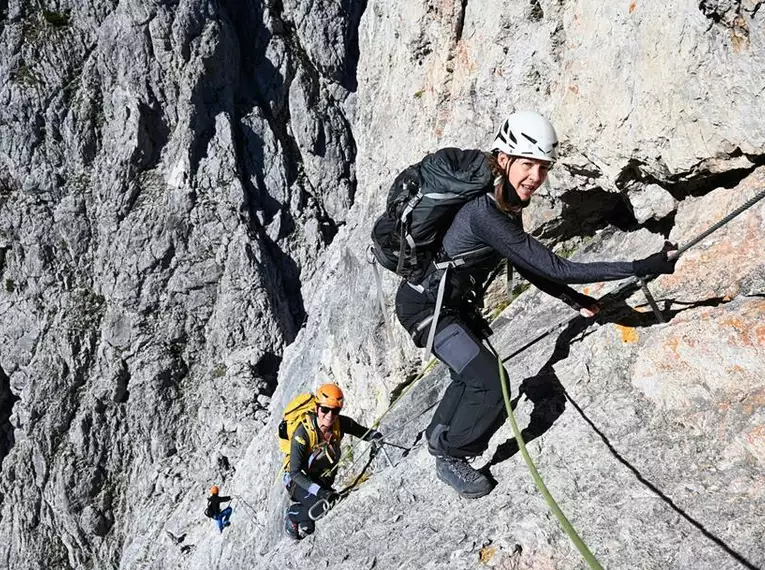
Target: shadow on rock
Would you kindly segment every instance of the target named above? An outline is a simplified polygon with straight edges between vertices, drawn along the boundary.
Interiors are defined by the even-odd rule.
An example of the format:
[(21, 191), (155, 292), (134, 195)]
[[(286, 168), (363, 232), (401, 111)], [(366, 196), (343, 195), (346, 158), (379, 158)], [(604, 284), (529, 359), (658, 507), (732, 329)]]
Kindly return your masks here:
[(656, 485), (650, 481), (631, 463), (618, 451), (604, 433), (592, 420), (568, 393), (564, 392), (565, 397), (584, 420), (604, 443), (614, 458), (630, 471), (641, 484), (652, 492), (670, 508), (694, 527), (706, 538), (711, 541), (742, 566), (750, 570), (763, 570), (750, 561), (743, 555), (735, 550), (719, 537), (711, 532), (699, 521), (694, 518), (678, 505)]
[[(762, 570), (706, 528), (679, 506), (619, 453), (606, 436), (568, 393), (555, 374), (552, 366), (569, 356), (571, 343), (581, 334), (588, 334), (587, 330), (594, 320), (577, 317), (568, 322), (567, 326), (556, 339), (555, 348), (551, 356), (536, 375), (525, 379), (520, 386), (518, 395), (511, 403), (514, 410), (521, 395), (525, 395), (534, 404), (529, 425), (520, 432), (526, 443), (546, 432), (563, 412), (567, 400), (604, 443), (612, 455), (624, 466), (631, 471), (638, 481), (658, 497), (675, 512), (698, 530), (709, 540), (744, 567), (750, 570)], [(597, 316), (597, 322), (604, 324), (608, 323), (637, 328), (651, 326), (659, 323), (654, 312), (641, 312), (630, 307), (624, 302), (628, 293), (612, 299)], [(499, 446), (491, 460), (482, 470), (490, 477), (489, 468), (513, 456), (519, 450), (516, 438), (510, 438)], [(685, 304), (680, 309), (670, 310), (673, 300), (667, 300), (661, 314), (668, 321), (682, 311), (701, 306), (717, 306), (727, 301), (720, 298), (712, 298)], [(543, 339), (544, 335), (536, 338), (534, 342)]]
[[(543, 368), (537, 375), (524, 379), (519, 389), (519, 395), (512, 402), (514, 410), (519, 399), (523, 395), (533, 403), (533, 408), (528, 426), (520, 432), (525, 442), (529, 442), (546, 432), (564, 411), (566, 399), (565, 390), (551, 368)], [(498, 446), (492, 458), (482, 470), (488, 471), (490, 467), (510, 458), (519, 451), (518, 443), (515, 438), (510, 438)]]
[[(566, 391), (554, 371), (553, 365), (569, 357), (571, 344), (578, 336), (588, 334), (587, 330), (595, 320), (579, 316), (570, 319), (555, 341), (555, 347), (550, 357), (535, 376), (524, 379), (519, 388), (519, 395), (511, 402), (514, 410), (520, 397), (524, 396), (533, 403), (533, 408), (528, 426), (520, 431), (525, 442), (529, 442), (545, 433), (564, 412), (566, 401)], [(640, 312), (627, 305), (623, 297), (619, 296), (608, 303), (607, 308), (597, 315), (597, 322), (601, 324), (610, 323), (633, 327), (647, 327), (658, 323), (656, 316), (651, 312)], [(520, 450), (514, 436), (499, 445), (492, 458), (482, 470), (488, 474), (489, 468), (515, 455)], [(685, 308), (673, 311), (663, 310), (664, 317), (670, 319)], [(538, 337), (523, 347), (524, 350), (546, 337), (548, 333)], [(502, 421), (497, 428), (507, 419), (503, 414)], [(624, 292), (625, 297), (630, 292)], [(516, 351), (513, 356), (521, 352)]]

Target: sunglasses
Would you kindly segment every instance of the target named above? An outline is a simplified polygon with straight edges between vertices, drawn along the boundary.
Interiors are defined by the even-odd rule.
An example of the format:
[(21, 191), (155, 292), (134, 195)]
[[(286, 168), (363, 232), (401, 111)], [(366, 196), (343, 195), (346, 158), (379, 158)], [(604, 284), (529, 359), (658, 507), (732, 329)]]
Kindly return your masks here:
[(319, 406), (319, 410), (324, 414), (330, 414), (330, 413), (335, 415), (339, 414), (340, 409), (336, 408), (323, 406)]

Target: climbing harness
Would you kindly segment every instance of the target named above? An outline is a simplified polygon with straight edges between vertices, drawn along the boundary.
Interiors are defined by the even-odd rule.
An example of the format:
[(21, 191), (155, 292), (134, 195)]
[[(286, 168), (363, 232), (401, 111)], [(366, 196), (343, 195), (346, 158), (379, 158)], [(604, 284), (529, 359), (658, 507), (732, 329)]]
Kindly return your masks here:
[(444, 297), (449, 269), (457, 268), (465, 264), (468, 258), (472, 256), (479, 255), (491, 250), (490, 246), (485, 246), (462, 254), (454, 259), (450, 259), (440, 262), (433, 262), (433, 265), (436, 270), (443, 272), (440, 279), (435, 304), (435, 308), (432, 317), (428, 323), (429, 328), (425, 350), (424, 360), (429, 360), (431, 356), (434, 339)]
[[(370, 448), (370, 452), (368, 460), (351, 484), (346, 487), (337, 493), (336, 498), (332, 501), (325, 499), (321, 499), (309, 508), (308, 514), (312, 521), (316, 521), (322, 518), (341, 500), (347, 496), (359, 483), (372, 462), (378, 450), (382, 450), (382, 443), (373, 442)], [(390, 463), (390, 460), (384, 450), (382, 451)], [(323, 507), (317, 511), (313, 510), (319, 506)]]
[[(329, 512), (339, 500), (330, 502), (326, 499), (321, 499), (309, 508), (308, 513), (309, 518), (313, 521), (319, 520)], [(313, 510), (318, 506), (322, 508), (318, 511)]]

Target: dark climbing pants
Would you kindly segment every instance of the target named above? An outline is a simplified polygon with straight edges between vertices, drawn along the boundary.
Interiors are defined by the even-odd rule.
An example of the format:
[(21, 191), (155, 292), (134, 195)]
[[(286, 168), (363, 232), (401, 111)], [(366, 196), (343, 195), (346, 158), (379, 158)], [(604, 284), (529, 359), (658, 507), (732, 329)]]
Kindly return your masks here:
[(294, 522), (298, 523), (312, 521), (309, 511), (313, 514), (315, 518), (319, 518), (325, 514), (325, 509), (322, 507), (311, 508), (321, 500), (314, 495), (310, 494), (302, 488), (296, 486), (291, 495), (292, 500), (296, 502), (289, 507), (287, 511), (287, 516)]
[[(479, 455), (487, 449), (490, 438), (506, 419), (498, 367), (497, 358), (457, 315), (448, 311), (439, 318), (433, 349), (434, 354), (451, 369), (451, 380), (426, 432), (430, 452), (435, 455), (446, 455), (454, 457), (466, 457)], [(410, 333), (418, 346), (423, 346), (428, 334), (428, 326), (418, 332), (417, 327), (432, 311), (432, 307), (423, 306), (421, 294), (404, 285), (399, 290), (396, 301), (397, 314), (402, 324)]]

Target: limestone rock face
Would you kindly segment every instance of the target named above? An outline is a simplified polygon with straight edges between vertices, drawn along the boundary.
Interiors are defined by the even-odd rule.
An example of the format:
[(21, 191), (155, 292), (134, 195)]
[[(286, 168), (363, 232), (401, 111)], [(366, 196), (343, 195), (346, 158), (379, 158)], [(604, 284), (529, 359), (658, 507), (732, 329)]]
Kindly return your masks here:
[[(346, 220), (355, 190), (353, 135), (343, 107), (349, 92), (337, 79), (325, 79), (302, 50), (287, 46), (297, 16), (280, 5), (244, 7), (240, 2), (171, 2), (75, 3), (44, 6), (28, 2), (0, 3), (2, 64), (0, 70), (0, 249), (2, 253), (0, 417), (2, 424), (2, 558), (15, 568), (140, 566), (149, 562), (136, 538), (160, 534), (178, 499), (191, 488), (198, 499), (209, 484), (235, 472), (239, 453), (266, 418), (284, 347), (293, 341), (306, 316), (300, 291), (301, 275), (312, 275), (319, 255)], [(335, 45), (335, 57), (350, 61)]]
[[(396, 172), (442, 146), (488, 149), (497, 126), (514, 109), (536, 109), (553, 119), (561, 140), (561, 157), (525, 215), (527, 229), (561, 254), (580, 261), (642, 258), (661, 248), (665, 238), (682, 245), (765, 188), (765, 11), (760, 0), (684, 2), (671, 7), (657, 0), (624, 3), (370, 0), (333, 1), (129, 0), (118, 2), (0, 0), (0, 535), (0, 558), (8, 568), (306, 568), (579, 568), (584, 564), (535, 490), (507, 424), (475, 466), (485, 465), (498, 483), (491, 495), (468, 503), (439, 482), (421, 436), (450, 376), (440, 363), (389, 406), (422, 367), (421, 356), (395, 318), (392, 304), (398, 279), (383, 270), (379, 287), (368, 259), (369, 232)], [(649, 285), (668, 322), (659, 325), (638, 287), (615, 292), (616, 284), (589, 284), (581, 290), (606, 300), (598, 318), (586, 322), (558, 301), (530, 288), (508, 305), (498, 284), (486, 313), (495, 319), (492, 343), (504, 357), (547, 333), (507, 363), (518, 418), (544, 480), (604, 568), (758, 568), (763, 566), (765, 342), (765, 200), (684, 254), (673, 273)], [(369, 465), (371, 477), (317, 525), (317, 534), (295, 545), (280, 534), (287, 497), (277, 480), (281, 460), (274, 437), (281, 410), (290, 397), (329, 378), (343, 385), (350, 415), (367, 425), (384, 415), (380, 429), (410, 452), (390, 448)], [(232, 524), (222, 535), (203, 514), (205, 492), (213, 482), (234, 498)], [(349, 447), (341, 481), (349, 482), (367, 461), (367, 443)]]
[(677, 200), (660, 186), (656, 184), (650, 184), (637, 191), (629, 193), (629, 199), (633, 209), (634, 216), (638, 223), (644, 223), (651, 219), (660, 220), (675, 211)]

